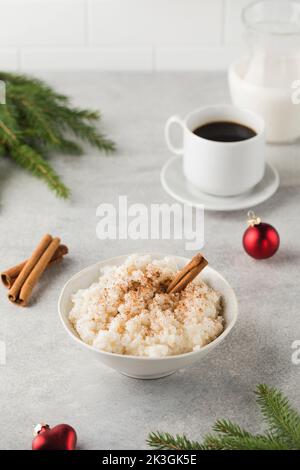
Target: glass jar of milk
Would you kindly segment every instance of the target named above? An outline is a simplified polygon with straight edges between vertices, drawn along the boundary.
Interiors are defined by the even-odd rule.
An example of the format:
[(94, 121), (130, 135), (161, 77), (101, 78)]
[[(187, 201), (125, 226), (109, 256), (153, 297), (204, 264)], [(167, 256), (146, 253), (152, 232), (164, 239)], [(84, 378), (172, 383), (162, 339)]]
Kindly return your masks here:
[(229, 69), (229, 83), (232, 100), (236, 106), (248, 108), (262, 115), (266, 123), (267, 141), (274, 143), (292, 142), (300, 137), (300, 104), (293, 103), (292, 97), (294, 92), (293, 87), (298, 79), (299, 85), (300, 75), (300, 5), (298, 1), (284, 0), (259, 0), (247, 6), (243, 11), (242, 16), (244, 24), (248, 32), (251, 48), (250, 54), (231, 65)]

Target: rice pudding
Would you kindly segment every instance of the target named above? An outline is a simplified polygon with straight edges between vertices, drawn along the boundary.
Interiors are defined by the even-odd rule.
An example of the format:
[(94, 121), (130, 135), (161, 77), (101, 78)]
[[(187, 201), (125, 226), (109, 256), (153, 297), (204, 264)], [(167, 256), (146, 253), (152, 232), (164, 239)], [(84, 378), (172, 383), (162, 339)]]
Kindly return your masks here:
[(82, 341), (100, 350), (120, 354), (158, 358), (196, 351), (212, 341), (221, 334), (224, 328), (224, 319), (222, 315), (222, 295), (210, 287), (198, 276), (180, 292), (167, 294), (166, 290), (178, 272), (178, 266), (173, 258), (154, 259), (149, 255), (131, 255), (121, 266), (107, 266), (101, 270), (99, 280), (86, 289), (81, 289), (72, 296), (73, 306), (69, 314), (69, 319)]

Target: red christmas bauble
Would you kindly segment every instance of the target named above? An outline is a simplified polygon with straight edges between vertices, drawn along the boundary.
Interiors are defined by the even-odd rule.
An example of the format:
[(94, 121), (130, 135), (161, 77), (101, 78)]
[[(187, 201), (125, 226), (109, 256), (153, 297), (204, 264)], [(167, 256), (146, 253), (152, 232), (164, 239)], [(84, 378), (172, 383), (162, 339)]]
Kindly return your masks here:
[(280, 238), (278, 233), (276, 229), (270, 224), (261, 222), (260, 218), (256, 217), (254, 213), (251, 210), (248, 214), (249, 218), (248, 222), (249, 226), (245, 232), (243, 238), (243, 245), (246, 252), (251, 256), (256, 259), (266, 259), (272, 257), (277, 251), (279, 247), (280, 243)]
[(47, 424), (40, 424), (35, 427), (35, 436), (36, 436), (32, 442), (32, 450), (74, 450), (76, 446), (77, 438), (76, 432), (74, 428), (67, 424), (60, 424), (56, 426), (51, 429)]

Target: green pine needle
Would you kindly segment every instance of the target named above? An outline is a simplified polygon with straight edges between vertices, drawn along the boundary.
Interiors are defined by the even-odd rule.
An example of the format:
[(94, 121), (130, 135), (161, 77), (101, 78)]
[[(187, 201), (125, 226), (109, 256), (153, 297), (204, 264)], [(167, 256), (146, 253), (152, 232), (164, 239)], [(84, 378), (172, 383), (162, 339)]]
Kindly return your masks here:
[(159, 450), (169, 449), (174, 450), (201, 450), (204, 448), (198, 442), (190, 441), (185, 435), (179, 436), (181, 435), (172, 436), (171, 434), (167, 433), (155, 432), (157, 433), (150, 433), (148, 437), (147, 443), (152, 447)]
[(54, 171), (48, 163), (32, 148), (24, 144), (22, 145), (17, 145), (11, 148), (11, 156), (20, 166), (46, 182), (50, 188), (55, 192), (58, 197), (67, 198), (69, 195), (69, 190), (61, 181), (58, 175)]
[(185, 450), (291, 450), (300, 449), (300, 416), (298, 412), (291, 407), (287, 398), (279, 391), (266, 385), (262, 384), (257, 387), (256, 393), (257, 398), (263, 417), (268, 426), (268, 428), (264, 434), (253, 434), (242, 428), (238, 425), (228, 420), (218, 420), (213, 427), (214, 434), (209, 434), (205, 436), (203, 442), (195, 441), (191, 441), (184, 435), (178, 435), (174, 436), (169, 433), (158, 432), (149, 434), (147, 442), (151, 447), (156, 449)]
[[(6, 105), (0, 105), (0, 156), (6, 156), (10, 157), (23, 168), (40, 178), (60, 197), (67, 198), (70, 193), (69, 189), (65, 186), (50, 164), (48, 158), (53, 152), (74, 155), (81, 155), (84, 151), (77, 140), (81, 140), (102, 151), (109, 153), (115, 150), (115, 144), (96, 128), (96, 124), (100, 119), (100, 114), (96, 111), (76, 108), (71, 105), (68, 97), (57, 92), (41, 80), (23, 75), (0, 72), (0, 79), (6, 83)], [(73, 134), (75, 141), (69, 137)]]
[(288, 446), (283, 442), (270, 436), (264, 435), (251, 435), (247, 437), (238, 437), (228, 436), (218, 437), (213, 435), (205, 437), (203, 445), (205, 449), (210, 450), (289, 450)]
[(289, 403), (288, 399), (279, 391), (274, 388), (271, 388), (264, 384), (260, 384), (257, 388), (256, 392), (257, 396), (257, 402), (259, 405), (263, 416), (268, 426), (270, 433), (287, 442), (290, 447), (296, 449), (300, 449), (300, 417), (296, 410), (293, 409)]
[(214, 424), (213, 429), (215, 432), (225, 436), (241, 438), (247, 438), (251, 436), (251, 434), (237, 425), (228, 420), (219, 420)]

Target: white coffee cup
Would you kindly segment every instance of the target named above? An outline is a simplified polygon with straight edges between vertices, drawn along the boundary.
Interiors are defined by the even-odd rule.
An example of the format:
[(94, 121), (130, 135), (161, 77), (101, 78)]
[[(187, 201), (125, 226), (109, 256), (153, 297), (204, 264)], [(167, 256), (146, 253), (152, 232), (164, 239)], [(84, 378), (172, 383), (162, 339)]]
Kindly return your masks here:
[[(189, 113), (185, 119), (181, 119), (177, 114), (168, 119), (165, 128), (165, 136), (168, 147), (174, 154), (183, 155), (183, 172), (187, 179), (203, 192), (218, 196), (232, 196), (241, 194), (249, 190), (263, 179), (265, 168), (265, 127), (264, 120), (258, 115), (250, 111), (227, 105), (205, 106)], [(235, 142), (222, 142), (209, 140), (192, 133), (196, 128), (202, 125), (220, 121), (224, 121), (238, 123), (246, 126), (255, 131), (256, 135), (246, 140)], [(179, 124), (183, 130), (183, 145), (180, 149), (171, 142), (170, 129), (173, 124)]]

